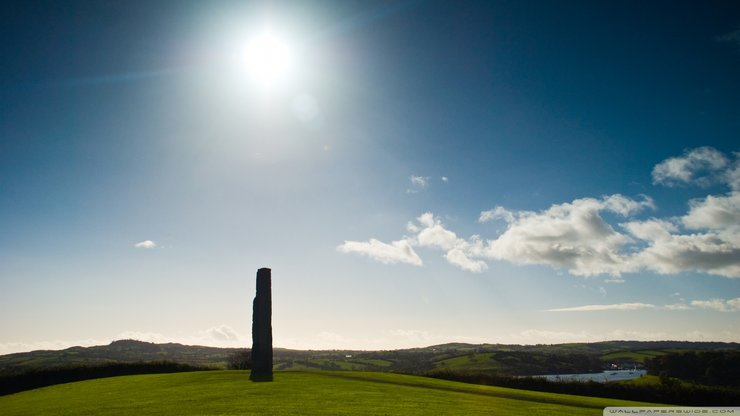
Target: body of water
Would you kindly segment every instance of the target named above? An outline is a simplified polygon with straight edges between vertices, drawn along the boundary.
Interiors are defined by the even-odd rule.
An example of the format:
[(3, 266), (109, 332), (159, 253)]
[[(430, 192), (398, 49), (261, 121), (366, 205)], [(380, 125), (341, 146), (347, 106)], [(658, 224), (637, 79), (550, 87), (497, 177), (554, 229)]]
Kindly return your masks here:
[(646, 374), (646, 370), (612, 370), (610, 371), (604, 371), (600, 373), (569, 374), (549, 375), (544, 375), (539, 377), (544, 377), (549, 381), (589, 381), (602, 382), (626, 380), (640, 377)]

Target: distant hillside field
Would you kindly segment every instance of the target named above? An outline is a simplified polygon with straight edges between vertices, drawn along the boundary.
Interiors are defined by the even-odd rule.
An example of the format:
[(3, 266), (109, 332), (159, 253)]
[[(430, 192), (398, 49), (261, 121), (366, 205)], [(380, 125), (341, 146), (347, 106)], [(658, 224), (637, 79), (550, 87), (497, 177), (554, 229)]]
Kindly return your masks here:
[(518, 416), (543, 415), (601, 415), (605, 406), (647, 405), (640, 403), (598, 398), (564, 395), (467, 384), (399, 374), (363, 372), (276, 372), (274, 382), (255, 383), (248, 380), (248, 371), (210, 371), (202, 372), (114, 377), (53, 386), (0, 397), (0, 415), (90, 415), (94, 414), (117, 415), (244, 415), (333, 414), (354, 415), (377, 414), (410, 415), (448, 414), (453, 415), (489, 415), (494, 414)]
[[(542, 345), (461, 344), (454, 343), (402, 350), (374, 351), (329, 350), (323, 351), (305, 351), (274, 348), (274, 370), (313, 370), (384, 371), (418, 374), (437, 371), (474, 371), (510, 375), (530, 375), (598, 372), (612, 364), (643, 364), (645, 360), (673, 352), (717, 350), (740, 350), (740, 344), (734, 343), (665, 341), (661, 342), (609, 341), (610, 342)], [(0, 355), (0, 376), (20, 373), (31, 370), (84, 365), (99, 365), (113, 362), (126, 363), (167, 361), (226, 370), (229, 359), (239, 349), (183, 345), (173, 343), (159, 344), (130, 340), (119, 340), (107, 345), (88, 347), (74, 347), (58, 351), (37, 351)]]

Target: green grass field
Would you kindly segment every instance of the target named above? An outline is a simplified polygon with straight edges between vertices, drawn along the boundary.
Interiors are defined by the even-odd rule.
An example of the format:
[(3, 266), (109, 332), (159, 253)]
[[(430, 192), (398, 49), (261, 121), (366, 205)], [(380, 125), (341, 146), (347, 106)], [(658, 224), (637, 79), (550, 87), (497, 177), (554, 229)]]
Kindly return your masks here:
[(114, 377), (53, 386), (0, 397), (0, 415), (16, 415), (237, 415), (258, 414), (281, 415), (291, 414), (376, 415), (426, 415), (431, 414), (478, 415), (601, 415), (603, 406), (641, 405), (635, 402), (545, 393), (460, 383), (427, 378), (386, 373), (342, 372), (276, 372), (274, 382), (255, 383), (248, 380), (248, 371), (210, 371), (202, 372)]
[(465, 370), (497, 370), (501, 367), (499, 363), (491, 358), (496, 354), (494, 353), (481, 353), (477, 354), (471, 354), (459, 356), (438, 361), (434, 364), (436, 369), (456, 370), (456, 371)]
[(603, 361), (620, 360), (630, 360), (639, 363), (644, 363), (645, 359), (657, 357), (658, 356), (666, 354), (671, 351), (663, 350), (640, 350), (636, 351), (626, 351), (613, 353), (604, 355), (600, 357)]

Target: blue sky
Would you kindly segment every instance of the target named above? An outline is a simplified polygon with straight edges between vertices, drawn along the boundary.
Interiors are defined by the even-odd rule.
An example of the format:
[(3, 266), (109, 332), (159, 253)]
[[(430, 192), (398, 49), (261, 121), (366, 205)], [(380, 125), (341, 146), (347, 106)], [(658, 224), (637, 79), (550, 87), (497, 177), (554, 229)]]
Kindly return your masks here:
[[(122, 337), (226, 346), (250, 345), (251, 311), (256, 268), (272, 267), (275, 346), (295, 348), (399, 348), (453, 342), (555, 343), (615, 339), (740, 341), (740, 144), (740, 10), (736, 2), (607, 3), (579, 2), (236, 2), (36, 2), (12, 2), (1, 21), (0, 123), (0, 353), (103, 343)], [(279, 63), (252, 55), (251, 42), (268, 32), (285, 51)]]

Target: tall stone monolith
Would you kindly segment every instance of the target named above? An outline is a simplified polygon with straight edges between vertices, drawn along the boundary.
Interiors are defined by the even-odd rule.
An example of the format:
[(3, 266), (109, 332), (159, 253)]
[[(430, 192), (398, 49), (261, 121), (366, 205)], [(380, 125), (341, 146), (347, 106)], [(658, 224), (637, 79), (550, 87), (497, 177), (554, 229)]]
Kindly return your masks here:
[(251, 354), (252, 358), (252, 368), (251, 379), (255, 381), (272, 381), (273, 354), (272, 341), (271, 314), (271, 269), (267, 268), (261, 268), (257, 270), (256, 285), (256, 295), (253, 302), (253, 314), (252, 337), (253, 342)]

